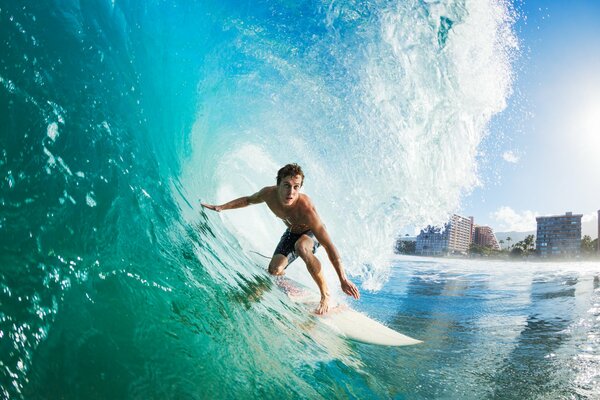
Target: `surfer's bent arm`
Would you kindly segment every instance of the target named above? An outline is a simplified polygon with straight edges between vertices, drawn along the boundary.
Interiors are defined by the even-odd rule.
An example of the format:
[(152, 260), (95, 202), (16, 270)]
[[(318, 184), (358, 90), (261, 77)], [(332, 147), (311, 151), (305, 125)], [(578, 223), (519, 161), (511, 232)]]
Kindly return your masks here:
[(328, 257), (336, 272), (340, 281), (343, 291), (347, 294), (352, 296), (357, 299), (360, 297), (358, 289), (351, 281), (347, 279), (342, 263), (340, 255), (336, 248), (333, 244), (323, 224), (319, 220), (311, 229), (319, 243), (324, 247), (327, 253)]
[(256, 204), (264, 202), (264, 195), (266, 191), (265, 187), (258, 192), (252, 195), (248, 196), (241, 197), (230, 201), (221, 205), (213, 205), (201, 203), (203, 207), (219, 212), (225, 210), (241, 208), (246, 207), (252, 204)]

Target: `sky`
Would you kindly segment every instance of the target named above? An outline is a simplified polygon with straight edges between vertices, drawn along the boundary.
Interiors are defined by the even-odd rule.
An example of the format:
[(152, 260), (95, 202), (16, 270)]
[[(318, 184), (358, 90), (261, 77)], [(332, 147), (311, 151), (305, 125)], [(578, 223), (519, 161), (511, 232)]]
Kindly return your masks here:
[(563, 214), (568, 211), (583, 215), (583, 233), (597, 238), (597, 212), (600, 208), (600, 1), (592, 0), (562, 1), (552, 0), (525, 0), (513, 2), (519, 16), (514, 28), (520, 42), (520, 52), (514, 63), (514, 87), (505, 110), (493, 119), (488, 135), (482, 144), (480, 167), (481, 185), (464, 198), (460, 214), (475, 217), (475, 223), (490, 226), (497, 232), (520, 231), (533, 231), (536, 227), (535, 216)]

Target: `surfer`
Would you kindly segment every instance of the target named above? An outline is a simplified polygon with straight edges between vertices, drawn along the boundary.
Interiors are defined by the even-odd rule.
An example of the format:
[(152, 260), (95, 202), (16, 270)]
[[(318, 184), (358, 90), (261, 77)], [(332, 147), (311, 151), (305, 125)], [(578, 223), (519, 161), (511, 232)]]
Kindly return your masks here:
[(276, 248), (268, 267), (269, 273), (276, 276), (282, 275), (289, 264), (299, 257), (304, 261), (309, 272), (319, 288), (321, 297), (320, 302), (315, 312), (322, 315), (328, 311), (330, 294), (326, 281), (323, 274), (320, 261), (313, 255), (319, 246), (323, 246), (339, 278), (342, 290), (357, 300), (360, 296), (357, 287), (346, 277), (339, 253), (333, 244), (310, 198), (306, 195), (300, 192), (304, 179), (304, 174), (300, 166), (296, 164), (287, 164), (278, 171), (275, 186), (264, 187), (253, 195), (239, 198), (220, 205), (213, 205), (201, 203), (203, 207), (219, 212), (225, 210), (245, 207), (253, 204), (266, 203), (270, 210), (283, 221), (287, 228)]

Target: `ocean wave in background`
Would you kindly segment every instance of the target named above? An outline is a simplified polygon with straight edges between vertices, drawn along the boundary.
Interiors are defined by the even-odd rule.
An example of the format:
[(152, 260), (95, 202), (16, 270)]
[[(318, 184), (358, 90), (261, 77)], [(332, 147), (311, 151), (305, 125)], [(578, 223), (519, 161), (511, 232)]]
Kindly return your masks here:
[[(201, 73), (199, 107), (191, 137), (192, 153), (184, 165), (182, 179), (192, 198), (223, 201), (257, 191), (262, 186), (273, 184), (276, 169), (290, 161), (301, 163), (307, 175), (305, 190), (313, 199), (352, 272), (368, 279), (367, 285), (376, 288), (386, 277), (395, 235), (404, 227), (444, 221), (450, 211), (458, 207), (461, 196), (478, 184), (476, 157), (489, 120), (505, 107), (512, 83), (511, 62), (519, 47), (511, 28), (515, 14), (502, 2), (395, 2), (351, 3), (316, 4), (297, 10), (281, 8), (273, 19), (253, 14), (245, 18), (232, 17), (223, 22), (230, 39), (210, 53)], [(246, 213), (235, 217), (225, 216), (233, 230), (256, 248), (273, 241), (272, 237), (256, 234), (257, 226), (270, 235), (282, 227), (263, 212), (252, 218)]]
[(272, 397), (281, 392), (300, 397), (386, 396), (386, 392), (361, 371), (361, 362), (342, 340), (324, 332), (319, 345), (299, 327), (311, 322), (308, 316), (288, 304), (259, 265), (246, 256), (249, 250), (271, 251), (283, 227), (261, 209), (223, 216), (222, 221), (199, 210), (197, 199), (220, 201), (273, 183), (276, 169), (287, 162), (300, 162), (307, 174), (305, 190), (315, 201), (351, 274), (367, 288), (379, 288), (389, 274), (388, 258), (399, 227), (441, 220), (478, 181), (475, 158), (490, 119), (504, 108), (512, 86), (511, 62), (519, 46), (512, 31), (515, 15), (509, 4), (497, 1), (398, 2), (267, 2), (99, 1), (0, 2), (0, 180), (2, 209), (0, 217), (0, 377), (3, 397), (105, 398), (110, 397)]

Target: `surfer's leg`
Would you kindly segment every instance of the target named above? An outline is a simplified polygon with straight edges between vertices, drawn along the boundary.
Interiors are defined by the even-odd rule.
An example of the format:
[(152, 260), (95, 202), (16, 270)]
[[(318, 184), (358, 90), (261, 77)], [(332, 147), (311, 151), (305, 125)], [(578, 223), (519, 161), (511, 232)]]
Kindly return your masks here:
[(305, 263), (309, 272), (320, 290), (321, 298), (320, 304), (316, 310), (317, 314), (322, 314), (327, 312), (329, 305), (329, 296), (330, 296), (327, 284), (323, 274), (320, 261), (317, 258), (313, 253), (315, 249), (315, 243), (314, 239), (304, 233), (295, 243), (295, 251)]
[(283, 275), (284, 273), (285, 268), (288, 264), (288, 258), (285, 256), (281, 254), (275, 254), (272, 258), (268, 267), (268, 270), (271, 275)]
[(279, 243), (276, 248), (268, 268), (269, 273), (273, 275), (283, 275), (286, 267), (297, 258), (294, 248), (296, 242), (300, 235), (292, 233), (287, 229), (282, 236)]

